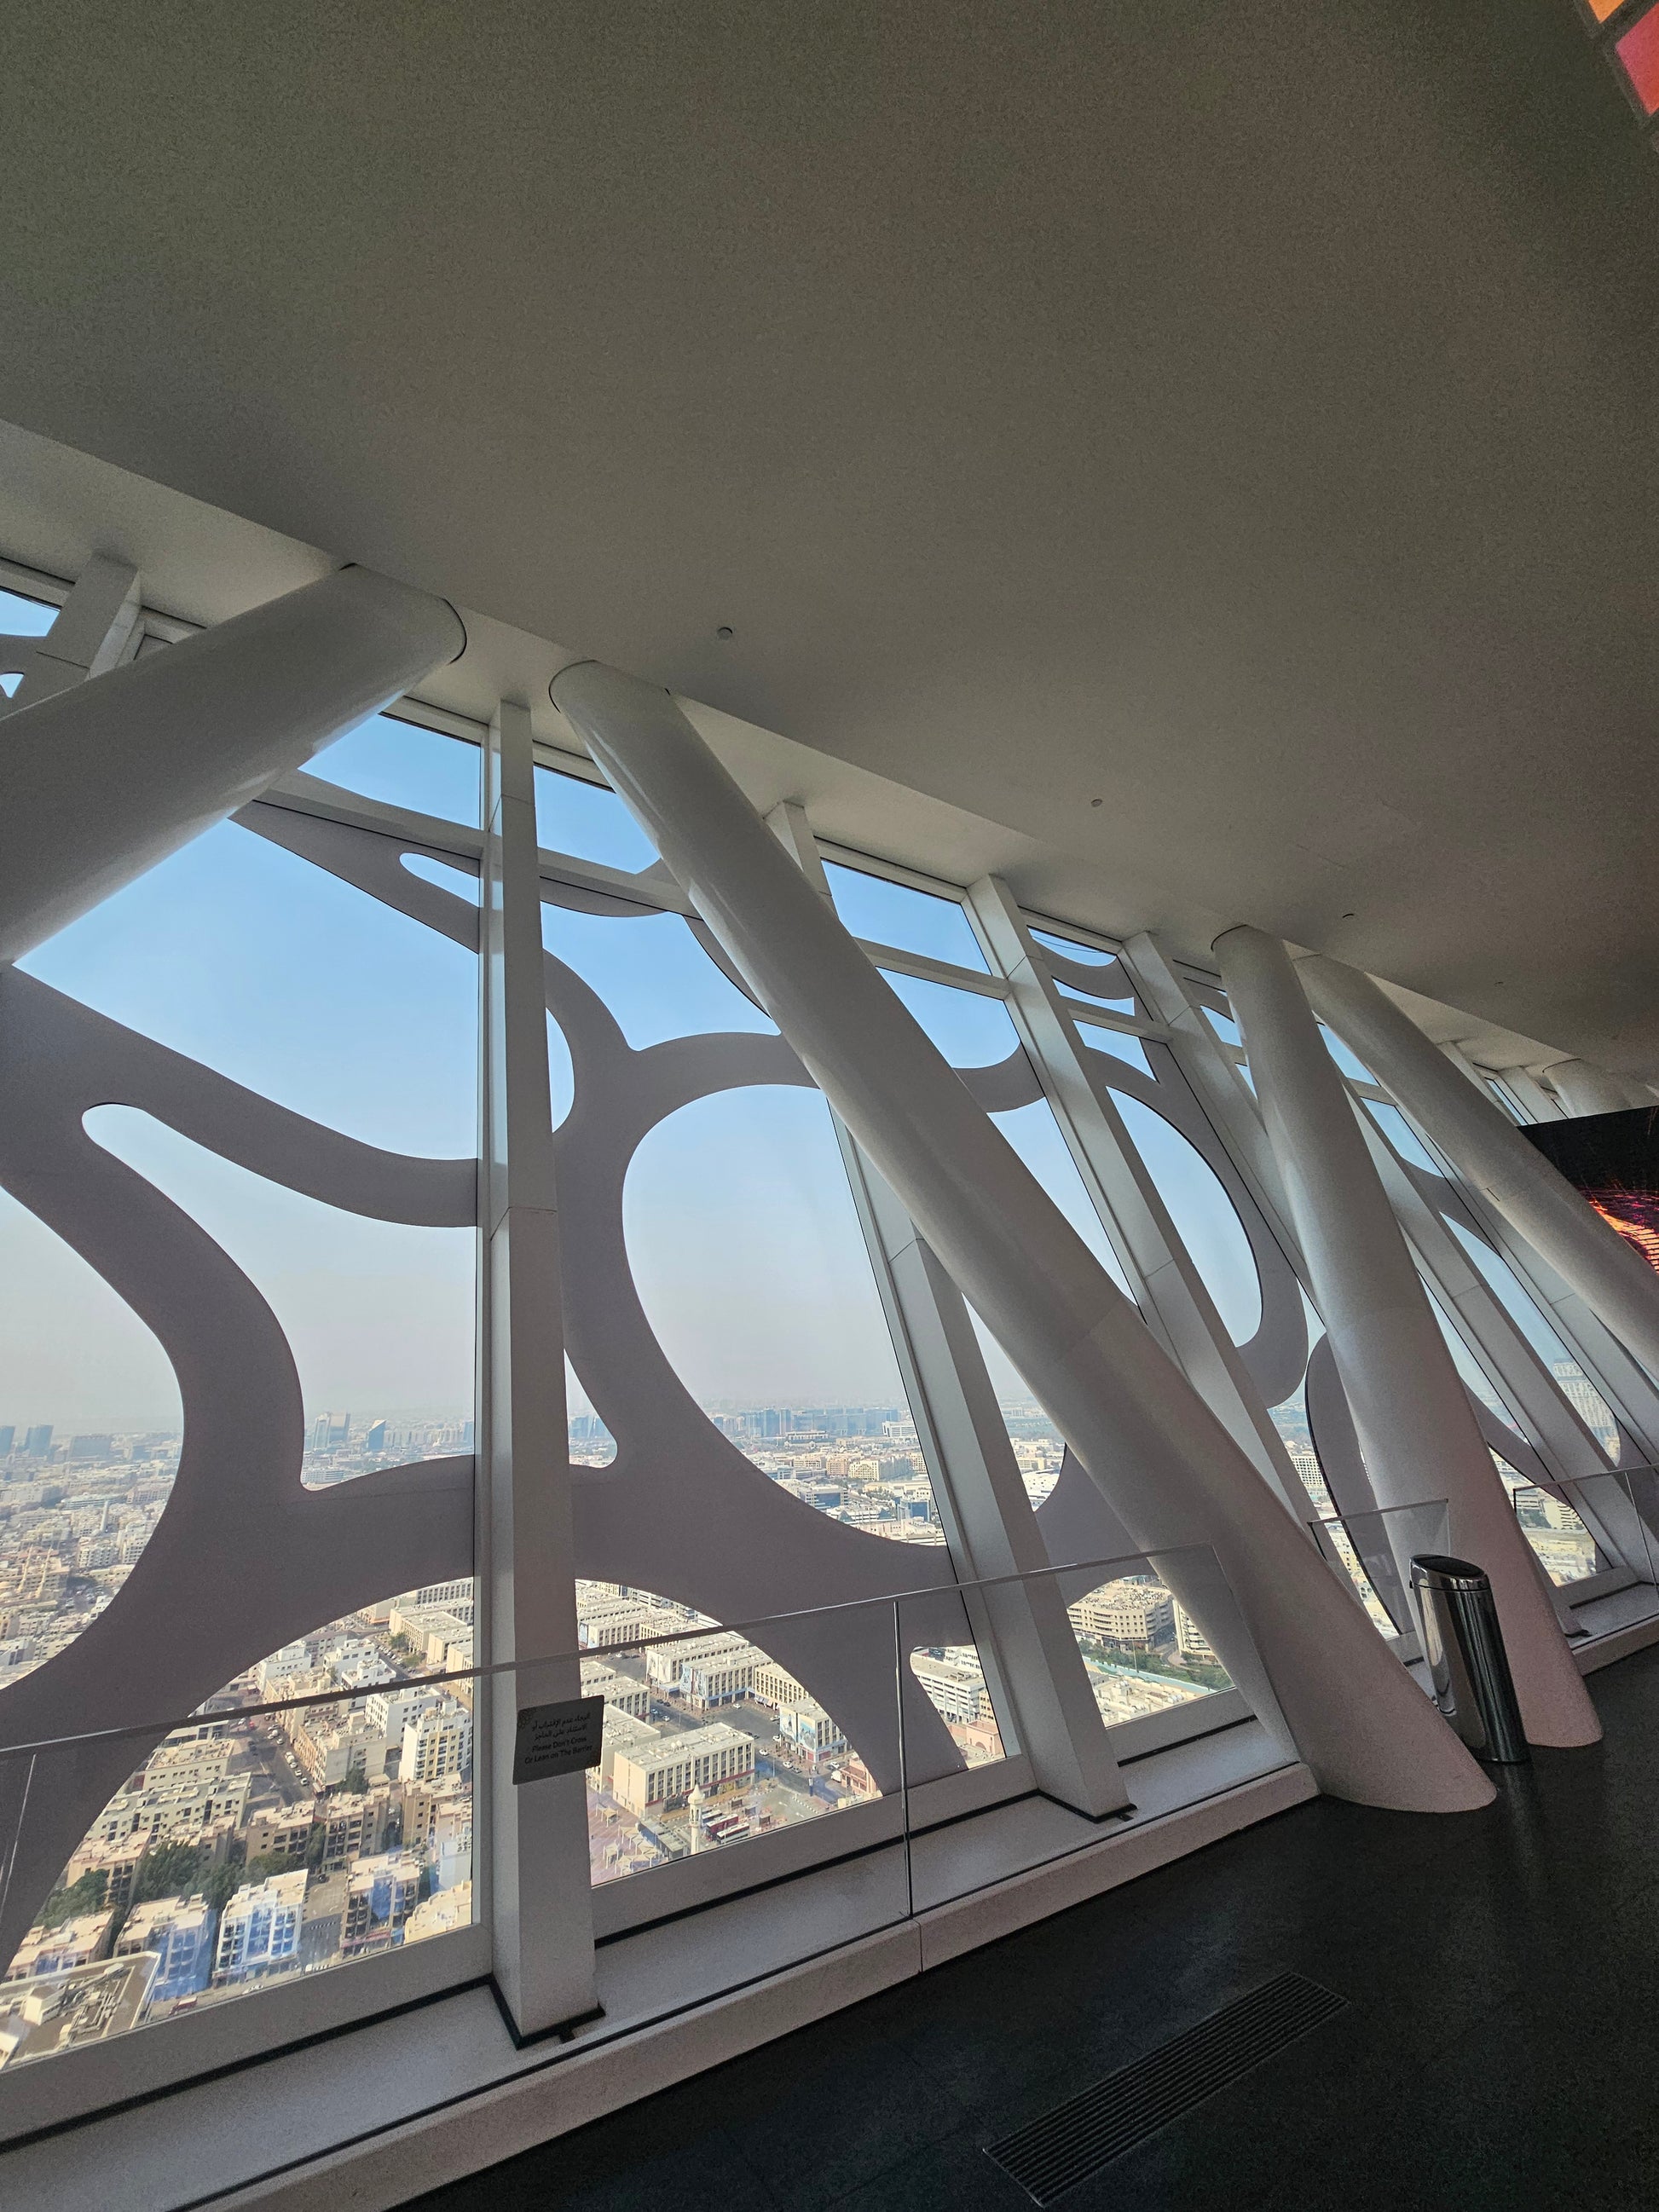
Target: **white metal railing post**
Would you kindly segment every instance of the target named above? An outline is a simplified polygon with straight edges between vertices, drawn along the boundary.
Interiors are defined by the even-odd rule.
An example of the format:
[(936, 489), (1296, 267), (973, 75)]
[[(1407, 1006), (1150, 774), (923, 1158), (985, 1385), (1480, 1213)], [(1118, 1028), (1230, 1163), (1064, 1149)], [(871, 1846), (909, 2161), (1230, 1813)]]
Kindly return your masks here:
[[(574, 1650), (577, 1631), (554, 1146), (551, 1116), (530, 716), (525, 707), (502, 702), (483, 746), (481, 999), (480, 1380), (477, 1468), (479, 1659), (490, 1665)], [(580, 1667), (569, 1660), (491, 1676), (480, 1710), (480, 1770), (487, 1778), (489, 1897), (497, 1984), (520, 2035), (536, 2035), (592, 2014), (596, 2008), (585, 1778), (581, 1772), (514, 1785), (511, 1773), (518, 1709), (580, 1693)]]

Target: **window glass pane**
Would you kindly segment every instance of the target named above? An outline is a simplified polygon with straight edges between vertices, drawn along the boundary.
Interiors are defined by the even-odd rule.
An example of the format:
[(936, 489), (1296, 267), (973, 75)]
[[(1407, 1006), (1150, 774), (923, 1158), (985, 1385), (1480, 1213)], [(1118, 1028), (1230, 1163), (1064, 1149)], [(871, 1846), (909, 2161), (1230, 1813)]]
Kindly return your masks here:
[(0, 634), (39, 638), (49, 631), (59, 611), (58, 606), (29, 598), (8, 589), (0, 588)]
[(908, 1656), (911, 1672), (943, 1720), (967, 1767), (972, 1768), (1000, 1759), (1006, 1756), (978, 1649), (970, 1644), (963, 1645), (937, 1644), (915, 1648)]
[(1218, 1178), (1189, 1141), (1150, 1107), (1121, 1091), (1112, 1096), (1133, 1141), (1168, 1208), (1175, 1228), (1215, 1303), (1224, 1326), (1236, 1343), (1246, 1343), (1260, 1325), (1261, 1313), (1260, 1281), (1245, 1231)]
[(1133, 1014), (1137, 1012), (1137, 1003), (1132, 992), (1119, 994), (1085, 994), (1066, 981), (1056, 979), (1055, 987), (1061, 996), (1081, 1011), (1095, 1006)]
[(479, 821), (481, 757), (478, 745), (380, 714), (371, 719), (307, 763), (307, 772), (378, 802), (471, 825)]
[(451, 1158), (476, 1154), (476, 956), (289, 851), (230, 822), (201, 836), (29, 954), (19, 965), (60, 991), (257, 1091), (332, 1127), (389, 1150)]
[(1206, 1005), (1202, 1007), (1203, 1017), (1221, 1041), (1243, 1049), (1243, 1034), (1238, 1024), (1231, 1015), (1224, 1014)]
[(697, 941), (684, 916), (665, 913), (621, 917), (590, 915), (544, 902), (542, 908), (544, 945), (598, 992), (623, 1031), (627, 1042), (636, 1050), (670, 1038), (715, 1030), (776, 1034), (769, 1018), (725, 975)]
[(1444, 1174), (1439, 1162), (1433, 1158), (1413, 1132), (1400, 1110), (1395, 1106), (1368, 1099), (1362, 1103), (1402, 1160), (1437, 1175)]
[(1073, 1601), (1067, 1609), (1102, 1718), (1108, 1728), (1194, 1701), (1232, 1686), (1229, 1676), (1196, 1622), (1150, 1569), (1118, 1576)]
[(1370, 1073), (1336, 1034), (1322, 1023), (1319, 1026), (1322, 1036), (1333, 1059), (1342, 1073), (1352, 1079), (1369, 1084), (1374, 1083), (1375, 1079)]
[[(580, 1640), (592, 1656), (580, 1664), (583, 1692), (605, 1700), (601, 1762), (586, 1774), (591, 1878), (595, 1887), (669, 1865), (692, 1854), (757, 1840), (882, 1796), (877, 1782), (832, 1714), (764, 1646), (686, 1606), (634, 1585), (583, 1580), (576, 1584)], [(883, 1615), (891, 1638), (891, 1609), (869, 1607), (868, 1632), (878, 1634)]]
[[(902, 1400), (896, 1365), (826, 1103), (815, 1090), (766, 1086), (718, 1092), (681, 1109), (651, 1131), (633, 1157), (624, 1190), (624, 1227), (635, 1282), (659, 1344), (699, 1403), (723, 1413), (817, 1406), (899, 1406)], [(781, 1442), (781, 1456), (798, 1458), (804, 1474), (822, 1452)]]
[(1018, 1039), (1006, 1007), (1000, 1000), (883, 969), (883, 976), (936, 1046), (952, 1066), (966, 1067), (994, 1065), (1005, 1060), (1018, 1048)]
[(1530, 1547), (1553, 1582), (1559, 1587), (1573, 1583), (1602, 1570), (1608, 1563), (1600, 1553), (1594, 1538), (1570, 1503), (1525, 1480), (1501, 1462), (1499, 1467), (1512, 1505)]
[(1126, 1064), (1146, 1077), (1152, 1078), (1152, 1071), (1143, 1046), (1139, 1039), (1127, 1034), (1113, 1032), (1109, 1042), (1105, 1031), (1085, 1026), (1082, 1030), (1083, 1041), (1088, 1048), (1098, 1054), (1106, 1065), (1106, 1080), (1110, 1081), (1110, 1063), (1115, 1060)]
[(1544, 1317), (1506, 1263), (1483, 1241), (1454, 1218), (1443, 1217), (1462, 1249), (1522, 1331), (1593, 1435), (1616, 1463), (1620, 1449), (1618, 1424), (1611, 1408)]
[(534, 773), (538, 842), (541, 848), (633, 873), (649, 869), (659, 857), (654, 845), (614, 791), (560, 771), (538, 767)]
[(594, 1410), (568, 1356), (564, 1360), (570, 1457), (573, 1464), (596, 1467), (609, 1465), (616, 1456), (616, 1443), (608, 1428)]
[[(230, 1683), (209, 1713), (151, 1745), (134, 1741), (131, 1772), (95, 1816), (51, 1890), (0, 1984), (0, 2030), (14, 2067), (243, 1997), (293, 1979), (465, 1928), (472, 1920), (471, 1685), (422, 1686), (404, 1680), (409, 1630), (458, 1607), (471, 1621), (471, 1581), (386, 1600), (289, 1645)], [(73, 1751), (43, 1754), (35, 1779), (41, 1799), (71, 1784)], [(350, 1692), (286, 1711), (240, 1717), (236, 1708), (337, 1690), (345, 1681)]]
[(9, 1686), (71, 1643), (119, 1590), (153, 1533), (172, 1489), (183, 1426), (174, 1373), (155, 1337), (85, 1261), (9, 1194), (0, 1193), (0, 1687)]
[(825, 872), (838, 917), (854, 935), (983, 972), (987, 963), (963, 906), (958, 902), (836, 863), (825, 862)]
[(1133, 1293), (1048, 1102), (1036, 1101), (1026, 1106), (994, 1115), (994, 1120), (1040, 1183), (1119, 1288), (1133, 1300)]
[(86, 1115), (88, 1133), (179, 1206), (249, 1277), (276, 1316), (297, 1365), (304, 1404), (307, 1486), (325, 1486), (403, 1461), (472, 1449), (475, 1231), (471, 1226), (441, 1228), (372, 1219), (297, 1194), (216, 1156), (141, 1111), (110, 1105)]
[(1047, 950), (1082, 965), (1111, 968), (1118, 964), (1119, 956), (1079, 942), (1054, 932), (1033, 927), (1028, 931), (1034, 942)]
[(400, 855), (400, 865), (413, 875), (477, 907), (481, 901), (480, 878), (477, 869), (441, 861), (424, 853), (406, 853)]
[[(138, 1741), (120, 1787), (70, 1759), (55, 1800), (88, 1826), (56, 1879), (41, 1871), (38, 1917), (20, 1953), (21, 2010), (0, 1996), (0, 2037), (27, 2031), (11, 2062), (105, 2034), (465, 1925), (471, 1918), (471, 1726), (466, 1692), (444, 1686), (400, 1705), (387, 1686), (471, 1664), (471, 1527), (465, 1457), (471, 1452), (477, 969), (472, 953), (254, 832), (222, 824), (40, 948), (12, 985), (9, 1020), (100, 1051), (99, 1104), (65, 1096), (81, 1208), (66, 1215), (139, 1301), (154, 1295), (187, 1390), (132, 1310), (34, 1218), (9, 1204), (0, 1218), (0, 1295), (32, 1298), (56, 1348), (31, 1363), (52, 1403), (33, 1407), (0, 1498), (0, 1603), (20, 1633), (7, 1650), (63, 1732), (207, 1701), (207, 1717), (156, 1747)], [(332, 1600), (356, 1577), (362, 1609), (262, 1652), (259, 1601), (304, 1605), (324, 1547)], [(385, 1595), (398, 1524), (453, 1561), (447, 1581)], [(371, 1516), (343, 1522), (315, 1493), (441, 1458), (464, 1462), (395, 1476)], [(97, 1616), (109, 1682), (85, 1692), (50, 1662)], [(165, 1064), (83, 1018), (88, 1006), (174, 1054)], [(34, 1044), (21, 1076), (46, 1109), (57, 1056)], [(152, 1575), (148, 1544), (164, 1523), (174, 1540), (166, 1581)], [(296, 1717), (246, 1711), (287, 1695), (326, 1698)], [(270, 1539), (275, 1501), (295, 1530), (291, 1553)], [(320, 1126), (265, 1121), (267, 1098)], [(335, 1132), (377, 1147), (375, 1159), (341, 1152)], [(198, 1133), (183, 1136), (159, 1118), (164, 1103)], [(218, 1073), (255, 1095), (224, 1097)]]

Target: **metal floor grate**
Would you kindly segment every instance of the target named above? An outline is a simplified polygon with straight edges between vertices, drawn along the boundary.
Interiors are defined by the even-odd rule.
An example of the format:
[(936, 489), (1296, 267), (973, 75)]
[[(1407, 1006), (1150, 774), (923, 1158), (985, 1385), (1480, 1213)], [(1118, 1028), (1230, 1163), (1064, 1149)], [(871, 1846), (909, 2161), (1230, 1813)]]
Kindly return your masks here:
[(1114, 2160), (1346, 2007), (1347, 2001), (1298, 1974), (1288, 1972), (1223, 2008), (1146, 2057), (1119, 2070), (1000, 2142), (986, 2147), (986, 2153), (1041, 2206), (1046, 2206)]

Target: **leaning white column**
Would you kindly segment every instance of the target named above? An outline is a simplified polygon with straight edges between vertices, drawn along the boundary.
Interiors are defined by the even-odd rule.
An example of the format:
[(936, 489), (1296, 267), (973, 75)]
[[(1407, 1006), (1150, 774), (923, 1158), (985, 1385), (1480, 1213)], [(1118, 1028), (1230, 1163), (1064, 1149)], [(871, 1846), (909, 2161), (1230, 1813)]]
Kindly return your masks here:
[(1312, 1006), (1445, 1155), (1656, 1377), (1659, 1377), (1659, 1277), (1496, 1107), (1468, 1085), (1416, 1026), (1368, 976), (1334, 960), (1314, 956), (1297, 963)]
[(446, 603), (362, 568), (343, 569), (107, 673), (95, 675), (7, 716), (0, 744), (0, 816), (6, 823), (6, 865), (0, 875), (0, 962), (18, 957), (236, 809), (465, 647), (461, 621)]
[(1590, 1115), (1627, 1110), (1633, 1103), (1620, 1079), (1607, 1071), (1583, 1060), (1571, 1059), (1552, 1064), (1546, 1071), (1569, 1115)]
[[(1563, 1747), (1598, 1741), (1601, 1725), (1559, 1626), (1542, 1572), (1508, 1501), (1339, 1074), (1283, 943), (1255, 928), (1243, 926), (1224, 933), (1214, 947), (1232, 1009), (1243, 1029), (1249, 1065), (1280, 1178), (1378, 1501), (1385, 1508), (1446, 1498), (1452, 1551), (1478, 1562), (1491, 1577), (1528, 1740)], [(1470, 1087), (1442, 1058), (1449, 1082)]]
[[(1490, 1801), (1492, 1787), (1329, 1572), (1309, 1540), (1152, 1337), (1136, 1314), (850, 937), (825, 907), (666, 693), (595, 663), (577, 663), (554, 679), (551, 696), (658, 845), (666, 862), (811, 1073), (1140, 1543), (1153, 1551), (1207, 1542), (1220, 1559), (1300, 1752), (1325, 1790), (1363, 1802), (1416, 1810), (1466, 1810)], [(1254, 1663), (1219, 1623), (1218, 1647), (1249, 1688)]]

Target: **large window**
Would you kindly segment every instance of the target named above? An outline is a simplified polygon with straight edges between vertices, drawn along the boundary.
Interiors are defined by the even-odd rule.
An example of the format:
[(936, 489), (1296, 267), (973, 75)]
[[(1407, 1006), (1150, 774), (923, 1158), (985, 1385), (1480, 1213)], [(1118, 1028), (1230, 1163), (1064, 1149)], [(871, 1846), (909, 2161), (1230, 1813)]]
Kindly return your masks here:
[[(9, 1768), (8, 1966), (0, 1990), (0, 2056), (19, 2064), (453, 1931), (471, 1922), (471, 1667), (477, 1052), (476, 860), (461, 851), (444, 865), (475, 898), (422, 882), (394, 837), (263, 804), (197, 840), (31, 954), (5, 981), (7, 1122), (0, 1241), (0, 1705), (9, 1735), (49, 1747)], [(343, 740), (319, 764), (353, 791), (439, 816), (477, 815), (477, 750), (448, 737), (380, 721)]]
[[(509, 864), (524, 927), (507, 944), (505, 852), (480, 823), (481, 749), (435, 709), (378, 716), (0, 975), (0, 2071), (203, 2014), (251, 2049), (286, 1989), (363, 2013), (488, 1967), (494, 1934), (477, 1910), (514, 1718), (483, 1678), (507, 1648), (501, 1505), (523, 1480), (556, 1486), (571, 1547), (557, 1562), (573, 1650), (526, 1644), (515, 1661), (599, 1698), (601, 1733), (557, 1883), (588, 1883), (593, 1927), (608, 1936), (1200, 1736), (1245, 1710), (1175, 1568), (1131, 1557), (1122, 1527), (1046, 1409), (928, 1255), (650, 842), (591, 766), (533, 744), (534, 846)], [(1050, 915), (1024, 915), (1004, 884), (960, 886), (842, 847), (794, 847), (876, 968), (1262, 1476), (1321, 1526), (1381, 1630), (1395, 1630), (1376, 1556), (1336, 1524), (1370, 1490), (1328, 1344), (1248, 1173), (1248, 1148), (1184, 1053), (1243, 1067), (1243, 1044), (1215, 980)], [(1620, 1404), (1481, 1234), (1442, 1167), (1340, 1050), (1346, 1079), (1537, 1371), (1507, 1372), (1460, 1306), (1444, 1306), (1449, 1338), (1512, 1495), (1549, 1571), (1601, 1588), (1616, 1545), (1570, 1504), (1561, 1446), (1613, 1460), (1634, 1447)], [(509, 1284), (493, 1272), (507, 1033), (556, 1224), (547, 1267)], [(565, 1457), (556, 1401), (516, 1467), (501, 1427), (503, 1354), (565, 1379)], [(0, 628), (24, 662), (56, 615), (46, 601), (0, 597)], [(513, 1941), (541, 1941), (570, 1892), (547, 1883), (514, 1905)], [(1047, 1567), (1018, 1594), (996, 1583), (1014, 1538)], [(491, 1101), (492, 1150), (481, 1170), (478, 1102)]]

